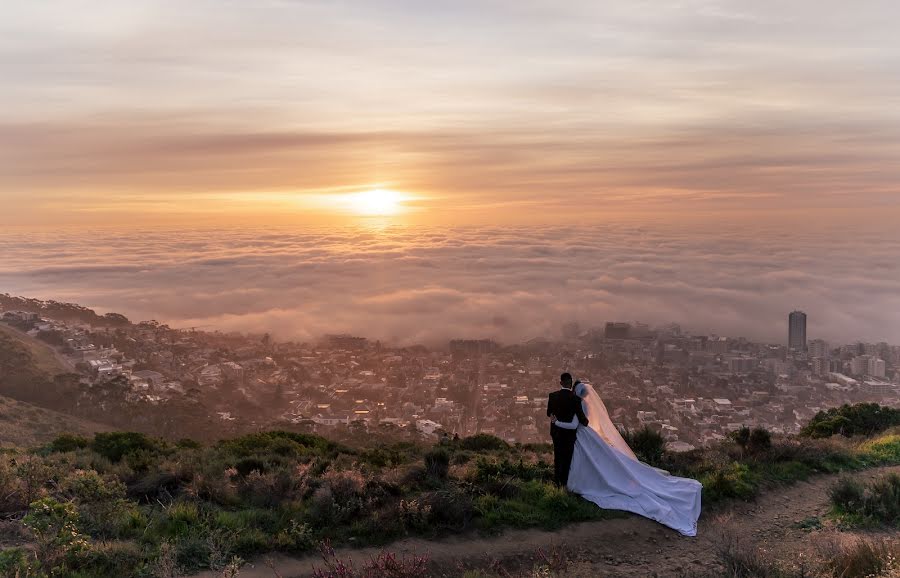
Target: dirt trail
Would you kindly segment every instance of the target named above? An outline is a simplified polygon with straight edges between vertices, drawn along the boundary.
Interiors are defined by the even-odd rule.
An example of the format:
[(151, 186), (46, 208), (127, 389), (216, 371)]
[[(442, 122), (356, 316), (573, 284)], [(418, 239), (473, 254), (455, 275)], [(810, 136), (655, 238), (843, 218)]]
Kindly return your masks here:
[[(438, 576), (459, 576), (467, 568), (488, 567), (492, 562), (501, 561), (528, 568), (539, 550), (560, 546), (574, 560), (567, 575), (574, 577), (636, 578), (641, 577), (676, 578), (686, 573), (717, 570), (717, 538), (725, 525), (739, 525), (742, 534), (749, 542), (767, 549), (775, 558), (786, 559), (809, 545), (810, 531), (797, 527), (798, 523), (809, 518), (824, 515), (828, 510), (828, 489), (837, 476), (818, 476), (809, 481), (766, 492), (754, 503), (737, 503), (701, 517), (697, 538), (686, 538), (649, 520), (637, 516), (572, 525), (555, 532), (536, 530), (510, 530), (497, 537), (481, 538), (470, 535), (433, 542), (419, 539), (405, 539), (390, 545), (387, 549), (398, 554), (427, 554)], [(313, 556), (298, 559), (277, 555), (271, 558), (278, 573), (285, 578), (311, 576), (314, 566), (322, 567), (320, 558)], [(273, 578), (273, 571), (260, 560), (241, 570), (240, 578)], [(336, 552), (341, 559), (351, 557), (358, 565), (379, 552), (379, 548), (345, 549)], [(858, 479), (868, 480), (889, 471), (900, 472), (899, 466), (862, 471), (852, 475)], [(217, 574), (209, 572), (199, 575), (203, 578), (218, 578)]]

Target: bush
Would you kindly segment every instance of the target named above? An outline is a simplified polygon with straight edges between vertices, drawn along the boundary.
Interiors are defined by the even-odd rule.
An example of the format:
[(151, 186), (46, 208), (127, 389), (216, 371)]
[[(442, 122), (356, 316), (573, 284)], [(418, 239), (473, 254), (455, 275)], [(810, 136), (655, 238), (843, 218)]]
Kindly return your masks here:
[(29, 563), (28, 555), (25, 549), (18, 548), (11, 548), (0, 550), (0, 576), (14, 578), (31, 576), (33, 573)]
[(764, 428), (758, 427), (752, 430), (749, 437), (747, 448), (750, 452), (755, 453), (766, 451), (772, 447), (772, 441), (770, 432)]
[(111, 432), (95, 434), (91, 447), (94, 451), (114, 463), (121, 461), (126, 456), (141, 450), (148, 451), (156, 451), (164, 448), (163, 442), (154, 440), (143, 434), (134, 432)]
[(457, 443), (461, 449), (472, 451), (496, 451), (509, 449), (509, 444), (503, 440), (495, 436), (487, 434), (476, 434), (476, 435), (460, 439)]
[(815, 438), (828, 437), (838, 434), (848, 437), (856, 435), (864, 435), (869, 436), (900, 424), (900, 409), (884, 407), (874, 403), (860, 403), (853, 405), (844, 404), (840, 407), (818, 412), (802, 431), (802, 435)]
[(732, 432), (728, 435), (743, 449), (746, 449), (749, 443), (750, 439), (751, 432), (750, 427), (744, 426), (739, 429)]
[(60, 453), (69, 452), (85, 448), (89, 446), (90, 442), (87, 438), (81, 436), (70, 434), (62, 434), (45, 446), (46, 453)]
[(832, 485), (829, 491), (830, 500), (832, 504), (837, 510), (845, 513), (849, 513), (859, 511), (862, 507), (864, 496), (864, 487), (859, 483), (851, 478), (843, 478)]
[(887, 540), (858, 539), (848, 545), (844, 542), (834, 541), (831, 546), (832, 551), (825, 553), (828, 567), (831, 571), (833, 576), (844, 578), (893, 578), (900, 575), (900, 561), (897, 557), (896, 553), (900, 547), (900, 542)]
[(222, 451), (237, 458), (265, 455), (270, 455), (284, 457), (319, 456), (333, 455), (344, 449), (339, 445), (319, 436), (278, 430), (251, 434), (232, 439), (219, 442), (216, 447)]
[(85, 569), (89, 569), (89, 576), (136, 576), (144, 561), (144, 556), (138, 545), (130, 542), (106, 542), (101, 544), (95, 544), (85, 553), (82, 564)]
[(720, 466), (702, 475), (699, 480), (703, 487), (703, 502), (720, 500), (724, 498), (736, 498), (744, 500), (748, 500), (756, 496), (758, 489), (757, 479), (747, 465), (735, 462)]
[(60, 485), (62, 495), (74, 501), (77, 505), (81, 528), (89, 533), (109, 537), (114, 536), (132, 507), (125, 497), (125, 485), (117, 479), (110, 477), (102, 477), (94, 470), (76, 470), (71, 475), (63, 479)]
[(665, 441), (661, 434), (648, 426), (644, 426), (641, 430), (622, 432), (622, 436), (628, 445), (640, 460), (653, 466), (657, 466), (661, 465), (665, 449)]
[(841, 515), (846, 524), (857, 526), (862, 525), (883, 525), (900, 527), (900, 474), (888, 474), (875, 480), (865, 487), (857, 482), (847, 479), (841, 480), (832, 487), (830, 494), (832, 503), (836, 512)]
[(900, 474), (889, 474), (876, 480), (870, 484), (866, 493), (864, 504), (864, 516), (877, 523), (893, 526), (900, 526)]
[(445, 480), (448, 474), (450, 459), (450, 454), (446, 449), (440, 448), (434, 448), (426, 454), (424, 460), (427, 473), (430, 477), (440, 480)]
[(78, 515), (75, 505), (70, 502), (63, 503), (51, 498), (44, 498), (31, 504), (23, 522), (34, 537), (36, 556), (39, 568), (48, 573), (53, 573), (75, 564), (79, 556), (87, 550), (88, 543), (77, 528)]

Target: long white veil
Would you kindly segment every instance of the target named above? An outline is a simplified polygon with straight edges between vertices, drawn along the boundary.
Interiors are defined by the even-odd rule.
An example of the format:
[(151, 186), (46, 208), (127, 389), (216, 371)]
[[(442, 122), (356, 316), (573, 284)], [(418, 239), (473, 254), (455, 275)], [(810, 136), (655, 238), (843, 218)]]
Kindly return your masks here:
[(633, 459), (638, 460), (635, 455), (612, 422), (604, 403), (591, 385), (583, 382), (575, 384), (574, 392), (583, 400), (590, 428), (600, 435), (606, 443)]

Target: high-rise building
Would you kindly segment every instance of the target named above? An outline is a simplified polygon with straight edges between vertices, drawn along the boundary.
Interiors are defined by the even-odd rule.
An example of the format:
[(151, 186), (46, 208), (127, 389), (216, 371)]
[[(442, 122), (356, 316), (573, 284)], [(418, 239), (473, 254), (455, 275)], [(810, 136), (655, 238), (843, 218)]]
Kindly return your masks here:
[(807, 343), (806, 340), (806, 333), (807, 317), (805, 313), (801, 311), (794, 311), (789, 314), (789, 338), (788, 343), (789, 349), (796, 351), (805, 351)]
[(856, 375), (867, 375), (875, 377), (884, 378), (886, 371), (886, 364), (882, 359), (869, 355), (862, 355), (851, 359), (851, 372)]
[(829, 348), (827, 343), (820, 339), (816, 339), (808, 341), (808, 350), (810, 358), (825, 358), (829, 357)]

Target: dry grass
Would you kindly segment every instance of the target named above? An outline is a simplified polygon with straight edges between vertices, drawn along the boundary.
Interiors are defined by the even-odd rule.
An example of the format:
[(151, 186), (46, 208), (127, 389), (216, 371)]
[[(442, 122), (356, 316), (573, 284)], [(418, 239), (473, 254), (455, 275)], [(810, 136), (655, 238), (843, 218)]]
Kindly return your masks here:
[(29, 447), (49, 442), (64, 433), (90, 436), (98, 432), (111, 431), (109, 427), (9, 398), (0, 395), (0, 446)]
[(48, 345), (21, 332), (3, 323), (0, 323), (0, 333), (6, 336), (25, 349), (31, 354), (34, 367), (40, 372), (52, 376), (71, 372), (71, 370), (60, 362), (54, 350)]

